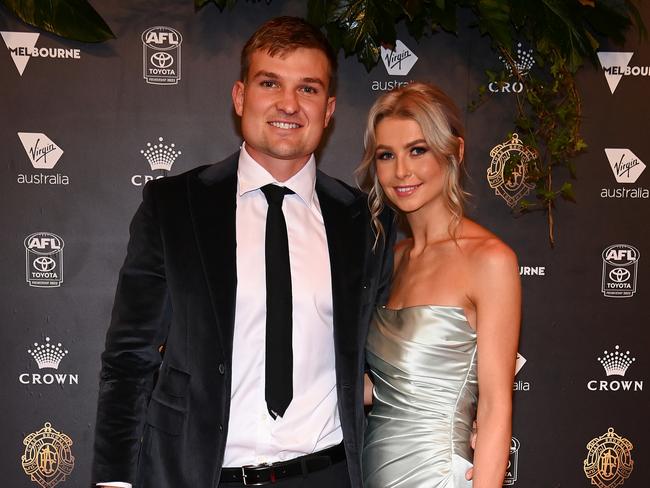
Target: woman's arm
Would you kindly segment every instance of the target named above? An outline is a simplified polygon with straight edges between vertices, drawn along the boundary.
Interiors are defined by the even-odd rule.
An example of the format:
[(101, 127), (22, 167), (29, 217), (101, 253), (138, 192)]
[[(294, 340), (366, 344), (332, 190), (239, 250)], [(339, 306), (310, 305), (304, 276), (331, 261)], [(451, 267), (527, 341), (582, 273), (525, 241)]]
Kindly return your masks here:
[(472, 299), (475, 304), (477, 313), (476, 317), (478, 360), (478, 379), (479, 397), (477, 415), (478, 431), (474, 459), (473, 488), (501, 488), (507, 466), (511, 436), (512, 398), (515, 364), (519, 335), (520, 322), (521, 292), (517, 261), (515, 253), (500, 241), (490, 240), (477, 254), (473, 260)]

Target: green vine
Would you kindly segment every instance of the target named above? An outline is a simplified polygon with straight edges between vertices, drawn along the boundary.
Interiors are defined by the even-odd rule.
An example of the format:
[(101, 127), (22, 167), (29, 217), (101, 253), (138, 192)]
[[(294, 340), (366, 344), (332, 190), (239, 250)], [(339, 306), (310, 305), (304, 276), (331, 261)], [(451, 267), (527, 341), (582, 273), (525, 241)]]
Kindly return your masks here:
[[(492, 96), (487, 87), (492, 83), (502, 86), (514, 77), (525, 89), (515, 93), (516, 101), (513, 117), (513, 132), (517, 132), (523, 144), (538, 156), (526, 161), (526, 182), (535, 188), (535, 200), (520, 199), (513, 210), (517, 213), (543, 212), (546, 217), (550, 246), (555, 246), (554, 225), (554, 212), (558, 199), (575, 202), (574, 181), (576, 176), (575, 157), (588, 147), (580, 134), (581, 114), (581, 98), (576, 82), (576, 74), (585, 59), (595, 62), (600, 39), (622, 43), (629, 28), (635, 24), (640, 37), (645, 38), (647, 34), (638, 9), (631, 0), (322, 0), (309, 0), (309, 20), (324, 28), (335, 48), (343, 50), (346, 55), (356, 55), (368, 71), (378, 63), (381, 46), (394, 46), (396, 39), (396, 25), (403, 21), (411, 36), (417, 40), (441, 30), (456, 34), (458, 30), (458, 12), (462, 9), (470, 12), (480, 33), (490, 38), (492, 48), (504, 61), (508, 68), (499, 72), (486, 71), (487, 82), (478, 88), (477, 99), (470, 104), (470, 110), (476, 110)], [(515, 43), (532, 46), (536, 69), (529, 71), (519, 63)], [(507, 180), (523, 162), (517, 155), (509, 157), (504, 172)]]
[[(514, 209), (516, 213), (543, 212), (546, 217), (550, 245), (554, 246), (554, 211), (559, 199), (576, 202), (573, 181), (576, 177), (575, 158), (588, 147), (581, 135), (581, 98), (576, 82), (576, 74), (586, 60), (595, 63), (600, 40), (622, 43), (631, 27), (635, 25), (640, 38), (647, 38), (646, 30), (634, 0), (308, 0), (308, 20), (323, 29), (336, 50), (342, 50), (346, 56), (355, 55), (369, 72), (378, 62), (382, 46), (395, 46), (397, 25), (403, 22), (411, 36), (417, 40), (442, 30), (457, 35), (459, 11), (469, 12), (474, 20), (472, 25), (491, 40), (491, 46), (508, 67), (500, 72), (486, 71), (486, 83), (478, 88), (477, 97), (469, 107), (475, 111), (490, 98), (489, 83), (502, 86), (514, 77), (525, 88), (515, 93), (516, 101), (513, 116), (513, 132), (517, 132), (523, 144), (535, 153), (536, 157), (525, 161), (527, 183), (535, 188), (535, 199), (520, 199)], [(86, 0), (0, 0), (1, 4), (27, 23), (67, 38), (97, 43), (114, 37), (109, 27)], [(515, 43), (524, 43), (533, 49), (535, 68), (529, 72), (519, 61)], [(193, 0), (196, 10), (212, 2), (221, 10), (234, 7), (238, 0)], [(507, 162), (504, 173), (508, 179), (522, 163), (522, 159), (512, 155)]]

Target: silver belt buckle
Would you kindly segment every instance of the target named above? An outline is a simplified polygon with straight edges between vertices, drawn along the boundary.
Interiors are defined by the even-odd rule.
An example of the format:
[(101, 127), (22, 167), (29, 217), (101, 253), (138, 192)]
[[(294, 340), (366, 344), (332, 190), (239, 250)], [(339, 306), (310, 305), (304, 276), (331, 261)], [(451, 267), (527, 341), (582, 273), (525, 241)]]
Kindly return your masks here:
[(271, 467), (271, 463), (267, 463), (259, 465), (245, 465), (241, 467), (242, 479), (244, 486), (259, 486), (272, 483), (274, 482), (270, 480), (268, 481), (263, 481), (255, 483), (248, 483), (247, 480), (246, 470), (249, 469), (249, 470), (262, 469)]

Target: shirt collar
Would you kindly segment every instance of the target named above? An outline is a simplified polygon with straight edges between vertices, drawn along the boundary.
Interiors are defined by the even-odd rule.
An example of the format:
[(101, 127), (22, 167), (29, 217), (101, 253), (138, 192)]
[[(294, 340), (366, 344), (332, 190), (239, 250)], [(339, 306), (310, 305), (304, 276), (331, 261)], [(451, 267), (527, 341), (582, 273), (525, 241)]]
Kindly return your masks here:
[(250, 156), (246, 149), (244, 141), (241, 148), (237, 173), (238, 183), (238, 194), (241, 196), (249, 192), (259, 189), (265, 185), (274, 183), (288, 188), (296, 193), (306, 205), (312, 206), (315, 191), (316, 169), (316, 164), (314, 155), (312, 154), (307, 162), (299, 172), (284, 182), (279, 182), (265, 169)]

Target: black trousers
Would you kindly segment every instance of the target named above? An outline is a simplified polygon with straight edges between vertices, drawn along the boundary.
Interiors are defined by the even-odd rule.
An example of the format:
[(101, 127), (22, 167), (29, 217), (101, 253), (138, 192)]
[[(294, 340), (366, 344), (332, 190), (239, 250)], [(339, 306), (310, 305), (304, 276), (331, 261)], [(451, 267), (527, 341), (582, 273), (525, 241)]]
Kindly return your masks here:
[[(279, 480), (276, 483), (261, 485), (265, 488), (349, 488), (351, 487), (346, 461), (342, 461), (326, 468), (300, 477), (300, 475)], [(239, 488), (244, 486), (243, 483), (230, 483), (219, 483), (218, 488)]]

